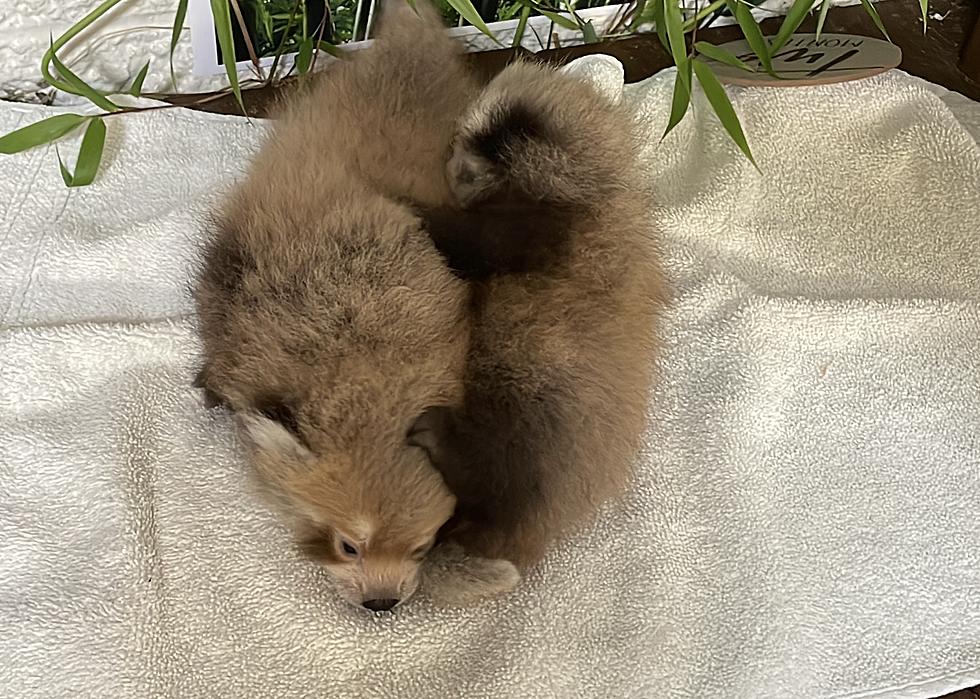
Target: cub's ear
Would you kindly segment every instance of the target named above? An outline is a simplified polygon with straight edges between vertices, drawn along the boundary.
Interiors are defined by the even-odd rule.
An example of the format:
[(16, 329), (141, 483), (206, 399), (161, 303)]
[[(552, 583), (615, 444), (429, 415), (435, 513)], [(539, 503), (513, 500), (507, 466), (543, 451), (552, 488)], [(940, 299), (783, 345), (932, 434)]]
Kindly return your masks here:
[(301, 442), (302, 438), (295, 409), (281, 398), (274, 396), (265, 396), (255, 401), (255, 410), (265, 418), (277, 422)]
[(305, 461), (313, 458), (313, 454), (298, 435), (289, 429), (281, 422), (259, 412), (247, 412), (238, 414), (238, 419), (254, 448), (270, 456), (276, 456), (296, 460)]
[(203, 367), (196, 375), (192, 383), (192, 387), (203, 390), (204, 403), (205, 407), (210, 410), (219, 406), (225, 406), (227, 403), (224, 398), (208, 386), (208, 374), (207, 367)]
[(447, 407), (439, 406), (426, 408), (415, 420), (409, 428), (406, 437), (407, 444), (424, 450), (433, 464), (440, 463), (443, 449), (449, 428), (452, 409)]

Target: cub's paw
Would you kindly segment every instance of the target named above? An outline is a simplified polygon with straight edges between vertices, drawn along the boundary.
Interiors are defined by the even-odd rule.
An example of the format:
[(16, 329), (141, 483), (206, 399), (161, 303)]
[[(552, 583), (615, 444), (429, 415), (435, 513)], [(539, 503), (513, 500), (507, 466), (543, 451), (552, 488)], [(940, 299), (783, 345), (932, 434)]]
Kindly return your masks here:
[(423, 572), (423, 588), (432, 602), (439, 606), (450, 607), (463, 607), (476, 605), (484, 600), (513, 590), (522, 579), (519, 572), (511, 561), (468, 556), (457, 544), (440, 545), (427, 559)]

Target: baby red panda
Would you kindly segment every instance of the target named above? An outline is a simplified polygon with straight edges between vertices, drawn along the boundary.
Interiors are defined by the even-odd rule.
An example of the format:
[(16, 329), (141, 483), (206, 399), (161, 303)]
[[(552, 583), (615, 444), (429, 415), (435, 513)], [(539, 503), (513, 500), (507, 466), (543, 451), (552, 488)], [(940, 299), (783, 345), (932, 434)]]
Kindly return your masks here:
[[(258, 476), (287, 511), (305, 550), (324, 564), (346, 601), (374, 610), (387, 610), (411, 596), (417, 585), (420, 564), (454, 510), (455, 497), (423, 450), (405, 441), (415, 421), (428, 407), (460, 405), (469, 326), (467, 286), (450, 272), (406, 199), (433, 206), (452, 201), (444, 169), (455, 124), (474, 92), (455, 43), (446, 35), (431, 9), (420, 6), (421, 18), (403, 2), (395, 2), (382, 19), (380, 35), (375, 44), (330, 67), (309, 91), (297, 97), (275, 125), (248, 172), (218, 213), (195, 290), (205, 360), (197, 381), (211, 400), (229, 406), (244, 429)], [(488, 569), (513, 579), (512, 565)]]
[(603, 502), (624, 490), (642, 435), (657, 343), (655, 327), (666, 294), (646, 195), (640, 184), (632, 119), (624, 107), (609, 102), (586, 82), (538, 64), (521, 63), (505, 68), (468, 108), (459, 123), (447, 169), (457, 205), (423, 208), (428, 230), (450, 266), (472, 284), (472, 321), (463, 406), (432, 409), (416, 424), (412, 439), (426, 449), (458, 499), (455, 517), (441, 537), (480, 557), (511, 560), (522, 571), (536, 564), (556, 540), (592, 515)]

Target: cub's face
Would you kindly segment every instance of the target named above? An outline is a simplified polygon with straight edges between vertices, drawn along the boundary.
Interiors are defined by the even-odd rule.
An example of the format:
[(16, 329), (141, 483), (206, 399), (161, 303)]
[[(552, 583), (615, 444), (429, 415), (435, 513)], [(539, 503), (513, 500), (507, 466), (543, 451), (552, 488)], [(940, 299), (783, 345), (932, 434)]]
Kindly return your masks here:
[[(418, 586), (420, 565), (433, 545), (440, 524), (413, 532), (399, 531), (386, 531), (384, 527), (373, 531), (362, 522), (344, 522), (335, 527), (316, 526), (302, 542), (306, 552), (324, 565), (343, 598), (350, 603), (374, 611), (387, 611), (410, 598)], [(444, 520), (441, 512), (432, 521)]]
[(418, 587), (419, 568), (444, 523), (452, 516), (456, 501), (438, 472), (433, 468), (424, 449), (402, 443), (391, 445), (384, 457), (367, 458), (349, 454), (317, 454), (280, 423), (257, 414), (239, 415), (251, 443), (253, 458), (260, 475), (295, 516), (302, 548), (328, 572), (343, 600), (372, 611), (387, 611), (411, 597)]

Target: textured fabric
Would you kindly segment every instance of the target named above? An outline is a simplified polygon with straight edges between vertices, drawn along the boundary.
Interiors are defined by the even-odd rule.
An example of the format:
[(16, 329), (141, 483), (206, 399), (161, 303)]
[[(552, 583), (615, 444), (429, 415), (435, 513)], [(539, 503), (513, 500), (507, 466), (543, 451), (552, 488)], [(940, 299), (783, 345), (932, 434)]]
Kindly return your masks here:
[[(207, 415), (190, 383), (198, 353), (186, 286), (208, 204), (240, 170), (261, 136), (262, 123), (173, 110), (129, 116), (109, 140), (106, 171), (90, 189), (64, 190), (51, 150), (0, 158), (0, 695), (7, 697), (637, 697), (925, 697), (980, 681), (980, 234), (980, 151), (950, 110), (923, 84), (895, 71), (868, 81), (815, 88), (730, 91), (764, 175), (757, 173), (728, 141), (700, 95), (693, 114), (660, 144), (670, 100), (671, 73), (624, 90), (649, 127), (643, 175), (651, 181), (651, 213), (662, 229), (674, 298), (663, 329), (662, 380), (652, 404), (649, 437), (629, 496), (555, 551), (515, 594), (470, 611), (436, 610), (420, 599), (394, 614), (373, 618), (335, 600), (318, 569), (292, 550), (287, 532), (254, 494), (228, 417)], [(616, 94), (622, 71), (609, 62), (577, 68)], [(39, 117), (50, 110), (0, 105), (0, 131)], [(977, 104), (956, 102), (976, 122)]]

